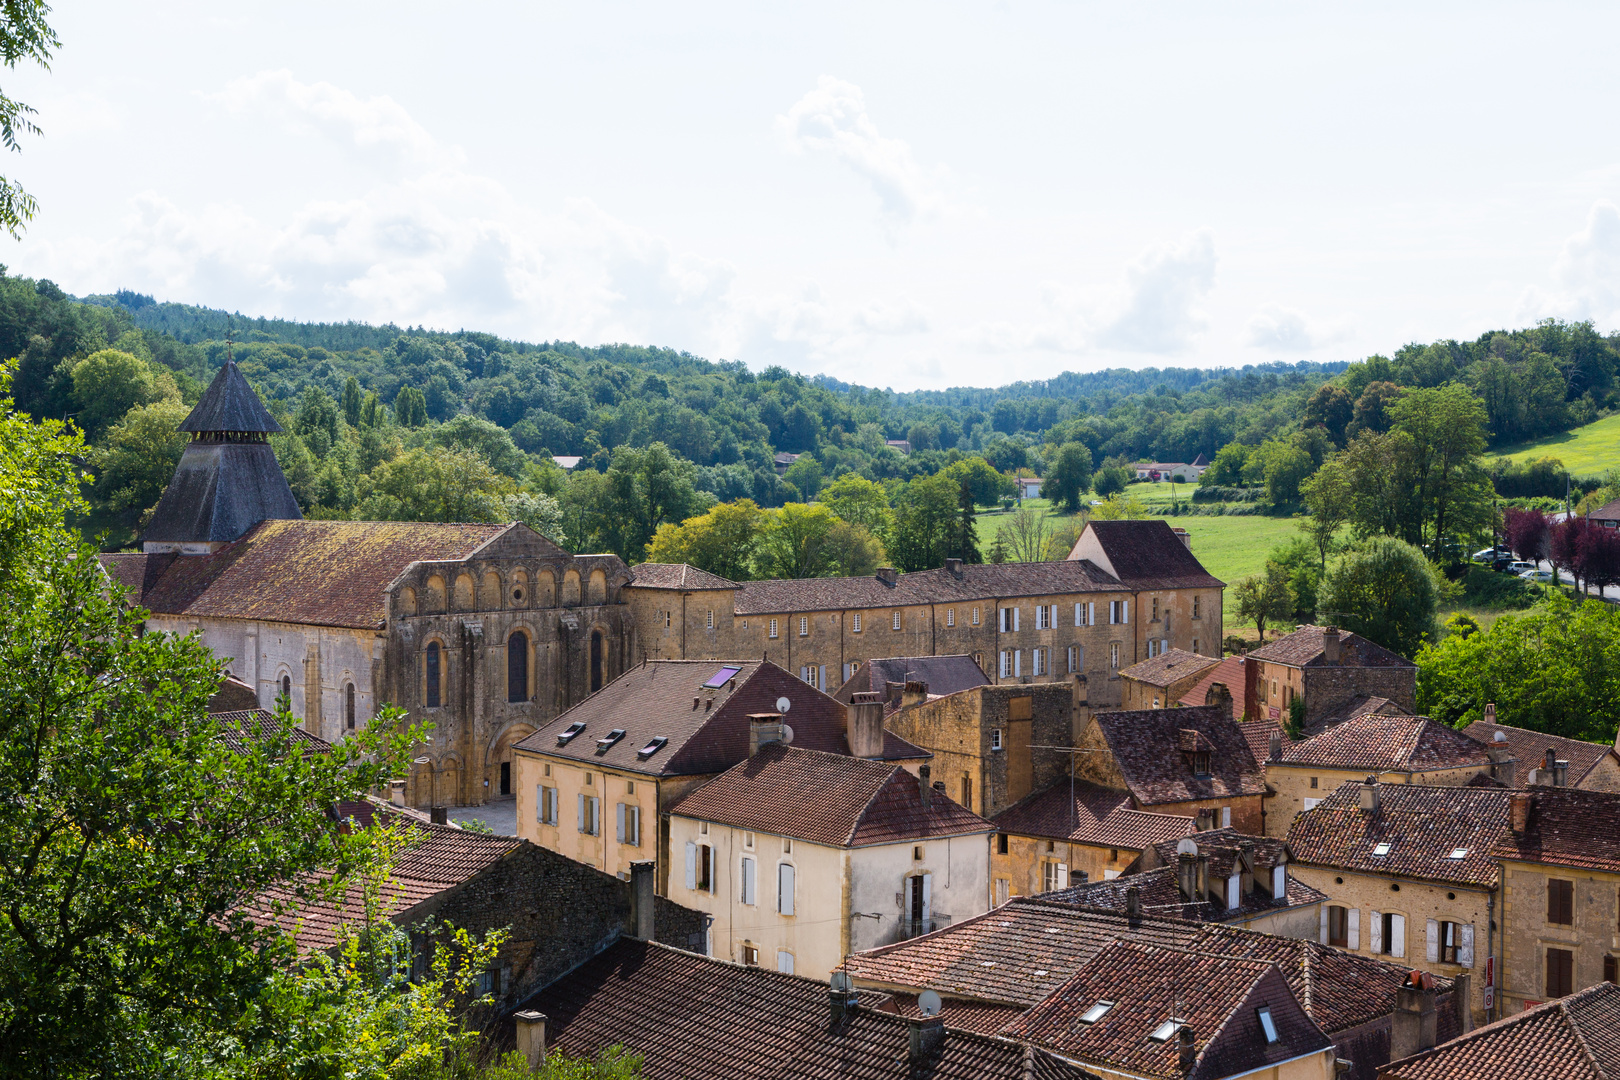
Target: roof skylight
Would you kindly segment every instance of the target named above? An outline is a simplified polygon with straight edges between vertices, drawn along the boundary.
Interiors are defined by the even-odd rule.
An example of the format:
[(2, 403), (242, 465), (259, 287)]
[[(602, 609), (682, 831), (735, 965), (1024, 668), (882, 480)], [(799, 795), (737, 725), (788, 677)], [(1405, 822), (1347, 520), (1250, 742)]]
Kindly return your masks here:
[(1267, 1044), (1279, 1042), (1279, 1034), (1269, 1007), (1262, 1007), (1257, 1010), (1257, 1016), (1264, 1033)]
[(1381, 842), (1374, 847), (1372, 854), (1375, 856), (1385, 856), (1389, 854), (1392, 844), (1388, 842)]
[(1468, 853), (1468, 849), (1463, 847), (1453, 848), (1448, 857), (1451, 859), (1463, 859), (1467, 857)]
[(741, 667), (727, 666), (721, 668), (702, 685), (702, 689), (719, 689), (741, 672)]
[(610, 748), (625, 737), (626, 733), (626, 729), (612, 729), (607, 735), (602, 738), (597, 740), (597, 747), (599, 753)]
[(1089, 1024), (1097, 1022), (1115, 1006), (1113, 1001), (1102, 1000), (1089, 1007), (1079, 1018), (1080, 1023)]
[(562, 732), (558, 733), (557, 738), (558, 746), (565, 746), (574, 738), (585, 730), (586, 726), (585, 722), (574, 722)]
[(1162, 1043), (1167, 1041), (1174, 1036), (1178, 1029), (1183, 1026), (1183, 1022), (1175, 1018), (1171, 1018), (1162, 1023), (1151, 1032), (1148, 1037), (1150, 1041)]
[(669, 740), (667, 736), (655, 736), (642, 748), (636, 753), (639, 760), (647, 760), (665, 746)]

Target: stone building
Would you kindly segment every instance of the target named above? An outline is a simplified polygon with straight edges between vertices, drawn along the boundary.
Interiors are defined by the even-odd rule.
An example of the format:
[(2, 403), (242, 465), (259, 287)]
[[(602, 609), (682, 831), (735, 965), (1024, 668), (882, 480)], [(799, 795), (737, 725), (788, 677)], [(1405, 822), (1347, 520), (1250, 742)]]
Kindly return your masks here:
[(962, 655), (950, 656), (932, 656), (876, 658), (861, 662), (848, 680), (833, 693), (834, 698), (847, 704), (851, 703), (856, 693), (877, 693), (896, 706), (908, 683), (919, 682), (925, 686), (930, 697), (939, 697), (994, 683), (970, 656)]
[(637, 630), (637, 660), (675, 659), (716, 660), (738, 657), (733, 634), (733, 603), (738, 584), (685, 564), (641, 563), (633, 568), (633, 579), (624, 594)]
[(928, 933), (954, 920), (978, 915), (989, 907), (989, 839), (994, 827), (934, 788), (924, 764), (918, 776), (892, 763), (777, 744), (771, 744), (674, 802), (669, 809), (669, 846), (677, 868), (667, 890), (671, 899), (711, 917), (709, 955), (825, 980), (849, 953)]
[(1620, 982), (1620, 795), (1561, 787), (1536, 786), (1508, 794), (1508, 826), (1489, 851), (1502, 871), (1500, 921), (1502, 927), (1501, 974), (1496, 1016), (1509, 1015), (1600, 982)]
[[(1120, 671), (1122, 691), (1120, 708), (1127, 710), (1168, 708), (1178, 704), (1204, 676), (1221, 663), (1218, 658), (1172, 648)], [(1200, 701), (1195, 704), (1211, 703)]]
[(198, 634), (236, 677), (253, 687), (263, 708), (284, 696), (309, 733), (334, 742), (364, 723), (385, 703), (395, 704), (435, 726), (410, 777), (406, 796), (413, 805), (474, 804), (510, 791), (510, 746), (623, 671), (633, 650), (634, 624), (621, 590), (629, 579), (628, 567), (614, 555), (574, 556), (521, 524), (503, 525), (302, 520), (265, 438), (279, 429), (236, 368), (227, 362), (182, 427), (193, 436), (143, 538), (143, 552), (102, 556), (110, 577), (130, 590), (132, 601), (150, 610), (149, 629)]
[(1352, 632), (1306, 625), (1247, 654), (1250, 673), (1246, 698), (1252, 719), (1267, 718), (1286, 722), (1294, 699), (1303, 701), (1305, 733), (1313, 735), (1332, 723), (1386, 702), (1397, 710), (1409, 713), (1415, 709), (1416, 664)]
[(1417, 966), (1451, 977), (1470, 975), (1470, 1006), (1476, 1022), (1485, 1021), (1485, 957), (1497, 954), (1501, 872), (1491, 850), (1509, 830), (1509, 791), (1496, 787), (1443, 787), (1351, 781), (1330, 792), (1323, 802), (1296, 818), (1286, 838), (1294, 875), (1329, 897), (1322, 910), (1321, 943)]

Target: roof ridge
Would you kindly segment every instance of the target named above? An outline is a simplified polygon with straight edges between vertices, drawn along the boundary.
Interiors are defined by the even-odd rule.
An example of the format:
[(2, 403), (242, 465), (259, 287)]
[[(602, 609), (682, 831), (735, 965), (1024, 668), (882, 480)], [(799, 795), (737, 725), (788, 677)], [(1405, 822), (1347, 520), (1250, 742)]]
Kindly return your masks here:
[(1557, 999), (1558, 1012), (1577, 1043), (1594, 1073), (1605, 1080), (1612, 1080), (1609, 1074), (1598, 1061), (1576, 1018), (1572, 1015), (1568, 1007), (1569, 997)]
[[(895, 765), (890, 767), (890, 773), (867, 798), (859, 813), (855, 818), (843, 840), (843, 845), (850, 848), (853, 844), (853, 838), (860, 830), (878, 797), (896, 778), (895, 771), (905, 771), (902, 767)], [(919, 776), (917, 780), (920, 789), (922, 781)], [(864, 759), (853, 759), (859, 761), (864, 761)]]
[[(1604, 986), (1614, 984), (1598, 983), (1567, 997), (1545, 1002), (1502, 1017), (1456, 1036), (1442, 1044), (1419, 1051), (1405, 1058), (1390, 1062), (1381, 1068), (1387, 1069), (1397, 1064), (1433, 1056), (1439, 1051), (1475, 1041), (1488, 1035), (1494, 1035), (1537, 1020), (1550, 1012), (1557, 1012), (1569, 1019), (1565, 1006), (1568, 1001)], [(1602, 1069), (1597, 1069), (1598, 1076), (1604, 1076)]]

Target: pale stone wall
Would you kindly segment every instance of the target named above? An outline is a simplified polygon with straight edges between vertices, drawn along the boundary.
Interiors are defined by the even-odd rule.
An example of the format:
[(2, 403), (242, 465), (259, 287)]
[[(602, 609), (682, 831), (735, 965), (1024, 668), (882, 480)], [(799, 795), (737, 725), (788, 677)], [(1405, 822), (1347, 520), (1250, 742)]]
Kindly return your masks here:
[(1004, 884), (993, 895), (998, 901), (1004, 896), (1032, 896), (1044, 891), (1048, 864), (1054, 864), (1063, 869), (1056, 871), (1060, 888), (1083, 880), (1094, 882), (1118, 875), (1140, 856), (1141, 849), (1112, 848), (1052, 839), (1013, 834), (1006, 835), (1008, 851), (1002, 855), (998, 840), (992, 847), (992, 878)]
[[(596, 769), (566, 759), (546, 757), (519, 751), (514, 759), (518, 835), (540, 846), (611, 874), (628, 876), (631, 862), (663, 859), (659, 840), (659, 786), (655, 778), (638, 774)], [(617, 838), (617, 805), (640, 807), (640, 835), (630, 832), (622, 843)], [(591, 835), (579, 829), (579, 799), (581, 795), (598, 799), (597, 832)], [(545, 786), (557, 789), (557, 820), (554, 825), (539, 821), (539, 790)]]
[[(1505, 1016), (1521, 1011), (1528, 1003), (1546, 1001), (1546, 951), (1549, 947), (1573, 952), (1572, 990), (1578, 991), (1603, 980), (1605, 956), (1620, 956), (1620, 875), (1505, 860), (1502, 907), (1502, 973), (1498, 1015)], [(1547, 883), (1552, 877), (1573, 882), (1573, 925), (1548, 923)]]
[[(1276, 796), (1269, 799), (1266, 809), (1265, 835), (1284, 838), (1297, 816), (1306, 809), (1306, 799), (1323, 800), (1348, 781), (1363, 782), (1369, 774), (1368, 770), (1334, 769), (1302, 764), (1267, 762), (1265, 766), (1267, 783), (1277, 791)], [(1490, 764), (1414, 773), (1380, 772), (1376, 775), (1381, 783), (1417, 784), (1431, 786), (1464, 786), (1477, 774), (1490, 772)]]
[(636, 634), (636, 662), (646, 659), (701, 659), (726, 660), (754, 654), (737, 652), (734, 635), (734, 589), (681, 591), (675, 589), (638, 587), (632, 584), (621, 591), (630, 610)]

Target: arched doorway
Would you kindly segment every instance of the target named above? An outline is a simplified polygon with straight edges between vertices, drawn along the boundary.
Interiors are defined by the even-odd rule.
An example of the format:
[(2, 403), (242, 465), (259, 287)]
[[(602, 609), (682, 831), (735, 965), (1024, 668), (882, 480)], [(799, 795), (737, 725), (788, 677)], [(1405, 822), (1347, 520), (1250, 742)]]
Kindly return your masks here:
[(515, 791), (512, 760), (512, 746), (534, 732), (534, 728), (526, 724), (514, 724), (503, 732), (491, 748), (486, 762), (487, 797), (491, 799), (513, 795)]
[(605, 683), (606, 651), (605, 637), (600, 629), (592, 629), (589, 650), (589, 684), (591, 694), (599, 691)]

